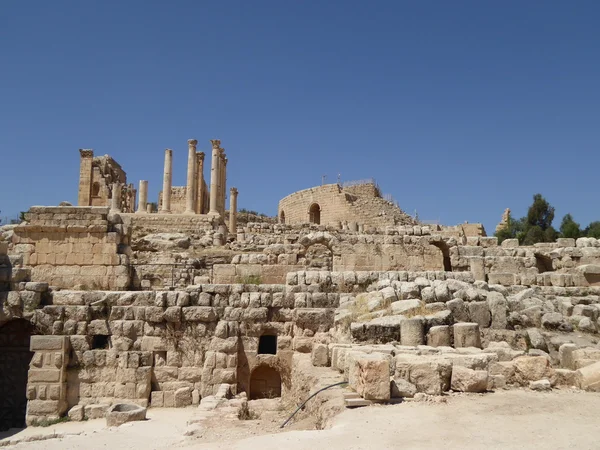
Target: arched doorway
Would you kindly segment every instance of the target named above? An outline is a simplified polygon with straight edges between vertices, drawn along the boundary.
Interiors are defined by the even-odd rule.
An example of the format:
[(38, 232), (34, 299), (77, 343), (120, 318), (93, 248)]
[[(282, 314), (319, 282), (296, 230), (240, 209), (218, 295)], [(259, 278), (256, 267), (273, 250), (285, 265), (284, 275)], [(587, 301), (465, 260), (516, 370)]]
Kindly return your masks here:
[(30, 350), (30, 338), (33, 327), (27, 320), (17, 319), (7, 323), (0, 328), (0, 431), (6, 430), (10, 428), (20, 428), (25, 426), (25, 420), (27, 404), (26, 394), (29, 364), (33, 354)]
[(285, 224), (285, 212), (283, 211), (281, 211), (280, 216), (280, 222), (281, 224)]
[(309, 222), (313, 224), (320, 224), (320, 215), (321, 209), (319, 205), (320, 204), (314, 203), (310, 206), (309, 213)]
[(281, 397), (281, 377), (278, 371), (274, 368), (269, 366), (262, 365), (256, 368), (255, 368), (251, 375), (250, 384), (250, 399), (271, 398)]

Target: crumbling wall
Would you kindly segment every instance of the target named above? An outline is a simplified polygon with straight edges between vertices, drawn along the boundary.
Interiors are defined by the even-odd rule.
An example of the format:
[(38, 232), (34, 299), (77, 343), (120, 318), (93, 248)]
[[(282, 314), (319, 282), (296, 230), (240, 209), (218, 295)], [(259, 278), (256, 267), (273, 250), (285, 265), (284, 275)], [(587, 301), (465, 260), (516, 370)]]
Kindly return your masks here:
[(358, 226), (371, 228), (383, 227), (387, 225), (414, 224), (414, 220), (396, 206), (380, 197), (378, 190), (373, 185), (357, 186), (346, 189), (336, 184), (329, 184), (296, 192), (279, 201), (278, 216), (282, 223), (295, 225), (309, 223), (317, 223), (311, 217), (311, 207), (315, 204), (320, 216), (319, 224), (333, 226), (340, 229), (345, 226)]
[(56, 287), (71, 288), (77, 286), (88, 289), (105, 289), (122, 290), (127, 289), (130, 283), (127, 250), (129, 242), (129, 231), (127, 226), (120, 223), (117, 215), (114, 222), (109, 221), (109, 209), (102, 207), (32, 207), (25, 216), (27, 221), (14, 228), (11, 253), (21, 256), (23, 267), (30, 269), (30, 278), (26, 281), (45, 281)]

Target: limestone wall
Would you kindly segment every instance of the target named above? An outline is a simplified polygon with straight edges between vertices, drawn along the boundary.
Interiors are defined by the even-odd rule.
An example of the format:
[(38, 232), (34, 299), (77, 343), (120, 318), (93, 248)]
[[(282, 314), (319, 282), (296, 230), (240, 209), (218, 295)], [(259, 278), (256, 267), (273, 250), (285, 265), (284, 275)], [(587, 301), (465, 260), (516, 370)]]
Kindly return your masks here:
[(54, 286), (68, 288), (78, 286), (89, 289), (104, 288), (118, 290), (127, 289), (130, 283), (128, 264), (128, 257), (124, 252), (129, 243), (129, 231), (126, 225), (108, 222), (109, 209), (102, 207), (32, 207), (26, 215), (26, 221), (14, 229), (12, 252), (21, 256), (21, 264), (30, 270), (30, 281), (46, 281)]
[(363, 227), (383, 227), (387, 225), (406, 224), (414, 224), (413, 219), (391, 203), (382, 199), (378, 194), (378, 189), (371, 185), (360, 187), (354, 186), (347, 191), (337, 184), (330, 184), (299, 191), (284, 198), (279, 202), (278, 215), (280, 219), (284, 217), (284, 223), (295, 225), (311, 222), (310, 210), (312, 205), (317, 205), (320, 212), (320, 224), (332, 226), (340, 229), (345, 225), (355, 223)]

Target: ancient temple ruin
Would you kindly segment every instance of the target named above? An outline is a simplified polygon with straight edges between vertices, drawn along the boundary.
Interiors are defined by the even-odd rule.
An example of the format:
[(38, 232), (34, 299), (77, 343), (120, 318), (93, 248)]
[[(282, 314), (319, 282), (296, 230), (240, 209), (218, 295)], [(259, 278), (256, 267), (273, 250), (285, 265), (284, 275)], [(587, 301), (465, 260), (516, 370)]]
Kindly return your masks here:
[(230, 188), (229, 211), (225, 210), (227, 157), (218, 140), (212, 140), (210, 185), (204, 181), (204, 154), (197, 151), (197, 140), (188, 141), (187, 186), (172, 187), (172, 150), (165, 151), (163, 187), (158, 211), (148, 211), (148, 183), (141, 180), (137, 196), (119, 165), (110, 157), (95, 158), (90, 150), (81, 151), (79, 206), (32, 206), (20, 225), (0, 228), (0, 370), (11, 375), (0, 381), (0, 427), (5, 428), (68, 415), (74, 420), (102, 415), (112, 403), (125, 402), (154, 407), (176, 407), (275, 396), (296, 402), (327, 382), (349, 382), (346, 406), (387, 402), (399, 397), (436, 396), (448, 391), (479, 392), (516, 386), (550, 389), (571, 386), (587, 390), (600, 390), (600, 351), (596, 344), (600, 327), (600, 241), (592, 238), (560, 239), (553, 243), (522, 246), (515, 240), (497, 241), (476, 224), (450, 226), (422, 224), (382, 198), (372, 183), (351, 186), (327, 185), (291, 194), (280, 201), (277, 221), (237, 221), (237, 188)]

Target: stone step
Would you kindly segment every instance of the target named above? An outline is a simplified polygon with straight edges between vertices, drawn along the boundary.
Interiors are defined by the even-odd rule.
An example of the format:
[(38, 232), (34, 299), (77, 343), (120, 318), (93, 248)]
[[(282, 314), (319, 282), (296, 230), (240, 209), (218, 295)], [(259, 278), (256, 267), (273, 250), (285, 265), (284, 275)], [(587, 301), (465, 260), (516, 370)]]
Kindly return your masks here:
[(373, 404), (373, 402), (369, 400), (365, 400), (359, 397), (360, 398), (355, 398), (345, 399), (344, 403), (345, 403), (346, 408), (360, 407), (365, 406), (369, 406)]

